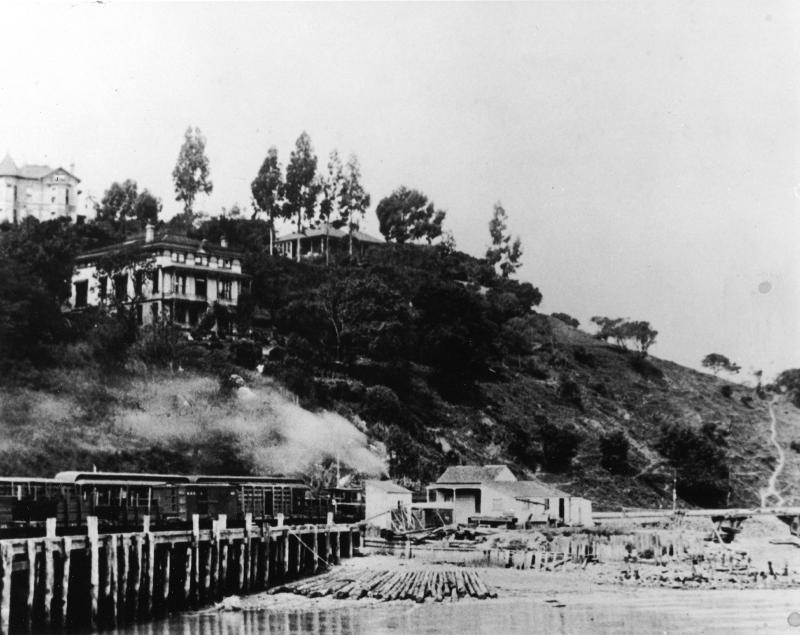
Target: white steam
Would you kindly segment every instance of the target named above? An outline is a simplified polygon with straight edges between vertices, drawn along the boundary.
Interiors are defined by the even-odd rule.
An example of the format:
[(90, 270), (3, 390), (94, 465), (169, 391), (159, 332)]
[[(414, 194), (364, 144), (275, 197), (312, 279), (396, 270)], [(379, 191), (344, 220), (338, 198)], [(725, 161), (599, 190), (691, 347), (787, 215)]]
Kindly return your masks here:
[(260, 385), (239, 388), (229, 400), (219, 399), (217, 382), (207, 378), (179, 377), (142, 386), (141, 394), (129, 395), (139, 403), (140, 409), (123, 411), (117, 418), (116, 424), (135, 436), (168, 443), (170, 439), (189, 440), (210, 432), (223, 432), (235, 435), (241, 447), (262, 473), (303, 473), (327, 459), (338, 459), (341, 465), (369, 475), (379, 476), (387, 471), (384, 447), (369, 445), (365, 434), (343, 416), (329, 412), (313, 413), (291, 402), (282, 392), (265, 380), (256, 378)]

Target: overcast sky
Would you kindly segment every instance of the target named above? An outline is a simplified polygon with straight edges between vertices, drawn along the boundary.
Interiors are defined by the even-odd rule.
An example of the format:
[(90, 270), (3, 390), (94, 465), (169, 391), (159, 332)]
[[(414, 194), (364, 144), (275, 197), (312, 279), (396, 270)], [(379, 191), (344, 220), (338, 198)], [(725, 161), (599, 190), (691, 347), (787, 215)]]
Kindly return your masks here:
[[(493, 202), (501, 200), (526, 251), (520, 277), (538, 286), (544, 295), (542, 311), (567, 311), (588, 327), (595, 314), (649, 320), (660, 333), (653, 354), (696, 367), (707, 352), (725, 353), (746, 369), (763, 368), (769, 375), (800, 362), (800, 3), (753, 2), (592, 2), (429, 4), (119, 4), (114, 2), (3, 6), (0, 94), (0, 153), (10, 152), (18, 163), (74, 164), (84, 190), (100, 196), (112, 181), (133, 178), (162, 198), (167, 216), (181, 208), (175, 200), (170, 176), (187, 124), (199, 126), (207, 139), (214, 193), (197, 204), (212, 214), (235, 203), (249, 209), (249, 185), (270, 145), (276, 145), (284, 165), (301, 130), (309, 132), (322, 164), (332, 148), (358, 154), (374, 205), (400, 183), (421, 190), (448, 212), (446, 222), (461, 249), (477, 255), (485, 250)], [(366, 230), (378, 232), (372, 209)]]

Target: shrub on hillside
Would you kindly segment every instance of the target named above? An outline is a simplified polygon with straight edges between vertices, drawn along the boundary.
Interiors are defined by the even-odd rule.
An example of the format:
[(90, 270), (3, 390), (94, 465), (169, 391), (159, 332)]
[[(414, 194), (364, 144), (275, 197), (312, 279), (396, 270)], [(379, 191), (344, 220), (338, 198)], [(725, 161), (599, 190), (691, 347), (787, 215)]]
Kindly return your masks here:
[(616, 431), (603, 435), (600, 440), (601, 460), (601, 466), (610, 472), (617, 474), (623, 474), (629, 471), (628, 455), (630, 443), (626, 435), (621, 431)]
[(372, 422), (382, 422), (388, 424), (399, 423), (402, 415), (402, 409), (400, 401), (398, 397), (394, 391), (384, 385), (369, 386), (366, 390), (364, 413), (367, 419)]
[(545, 469), (552, 472), (564, 472), (570, 468), (572, 459), (576, 456), (581, 437), (573, 430), (565, 426), (558, 426), (549, 422), (544, 422), (540, 427), (539, 431), (541, 442)]
[(560, 399), (581, 409), (583, 408), (583, 404), (580, 387), (577, 383), (566, 375), (562, 375), (559, 382), (558, 391), (558, 395)]
[(632, 357), (630, 362), (632, 369), (647, 379), (663, 379), (664, 374), (658, 367), (646, 358), (638, 355)]
[(715, 441), (685, 424), (671, 424), (663, 428), (661, 435), (656, 444), (656, 449), (667, 459), (676, 471), (678, 495), (691, 503), (707, 507), (723, 506), (727, 501), (729, 470), (724, 453)]
[(580, 324), (579, 320), (565, 313), (561, 312), (557, 312), (551, 314), (553, 318), (555, 318), (559, 320), (565, 324), (574, 328), (578, 328)]
[(726, 398), (731, 398), (732, 396), (732, 387), (729, 385), (724, 385), (720, 387), (720, 393)]

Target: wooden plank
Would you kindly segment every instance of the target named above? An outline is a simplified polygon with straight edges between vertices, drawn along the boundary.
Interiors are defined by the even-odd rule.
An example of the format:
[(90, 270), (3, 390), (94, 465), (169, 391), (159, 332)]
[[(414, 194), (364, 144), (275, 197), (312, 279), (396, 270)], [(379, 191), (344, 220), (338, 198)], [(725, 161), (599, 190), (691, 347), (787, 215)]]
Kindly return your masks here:
[(317, 527), (313, 525), (310, 536), (312, 544), (312, 549), (311, 556), (312, 560), (311, 567), (311, 572), (316, 573), (319, 569), (320, 565), (319, 552), (319, 533)]
[(240, 547), (239, 560), (239, 590), (243, 592), (247, 591), (249, 580), (250, 548), (250, 526), (252, 522), (252, 514), (248, 513), (245, 516), (244, 532)]
[(2, 565), (2, 585), (0, 588), (0, 634), (7, 635), (10, 631), (11, 586), (13, 563), (13, 544), (6, 542), (0, 543), (0, 562)]
[(64, 537), (61, 542), (62, 575), (60, 589), (60, 622), (62, 627), (66, 626), (68, 622), (68, 609), (69, 589), (72, 543), (72, 539), (68, 537)]

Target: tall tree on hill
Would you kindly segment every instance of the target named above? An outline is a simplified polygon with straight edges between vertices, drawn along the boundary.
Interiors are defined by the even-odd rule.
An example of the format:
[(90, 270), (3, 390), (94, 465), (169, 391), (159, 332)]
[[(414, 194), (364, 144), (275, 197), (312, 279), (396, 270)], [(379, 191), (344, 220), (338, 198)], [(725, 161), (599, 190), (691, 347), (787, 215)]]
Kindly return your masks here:
[(210, 178), (209, 161), (205, 154), (206, 140), (199, 128), (189, 126), (185, 132), (183, 145), (182, 145), (172, 174), (176, 193), (176, 200), (184, 202), (184, 213), (187, 219), (191, 219), (193, 212), (193, 206), (196, 196), (201, 193), (210, 194), (214, 188)]
[(486, 258), (489, 263), (499, 268), (503, 278), (509, 278), (521, 265), (520, 259), (522, 254), (521, 240), (518, 235), (513, 241), (507, 230), (507, 214), (499, 201), (494, 206), (493, 216), (489, 223), (489, 231), (492, 245), (487, 249)]
[(335, 149), (330, 153), (326, 174), (322, 177), (320, 186), (322, 195), (319, 208), (319, 216), (321, 221), (325, 226), (325, 255), (326, 265), (329, 264), (329, 239), (331, 223), (337, 228), (341, 226), (342, 222), (339, 216), (342, 206), (345, 183), (342, 163), (337, 150)]
[(353, 252), (353, 232), (359, 229), (359, 218), (363, 219), (371, 200), (370, 195), (364, 188), (361, 182), (361, 172), (358, 159), (355, 154), (351, 154), (344, 170), (344, 186), (340, 211), (340, 217), (348, 232), (348, 251), (351, 256)]
[(251, 184), (254, 210), (253, 219), (256, 219), (259, 213), (266, 214), (269, 224), (269, 254), (273, 256), (274, 244), (274, 226), (275, 218), (283, 216), (284, 181), (281, 166), (278, 160), (278, 152), (276, 146), (271, 146), (268, 150), (267, 155), (260, 168), (257, 175)]
[(437, 209), (422, 192), (401, 186), (380, 201), (376, 209), (381, 232), (387, 240), (402, 244), (406, 242), (424, 239), (430, 244), (435, 239), (442, 235), (442, 224), (447, 212)]
[[(313, 220), (319, 189), (319, 184), (316, 178), (317, 160), (309, 135), (304, 131), (298, 138), (286, 169), (284, 215), (288, 218), (296, 216), (298, 234), (302, 232), (304, 216), (307, 220)], [(300, 241), (298, 237), (296, 258), (299, 262), (300, 256)]]
[(154, 196), (146, 189), (139, 193), (136, 181), (127, 179), (121, 183), (115, 181), (105, 193), (97, 209), (96, 222), (106, 225), (112, 232), (120, 234), (124, 237), (130, 230), (141, 230), (149, 223), (156, 224), (162, 207), (160, 200)]

